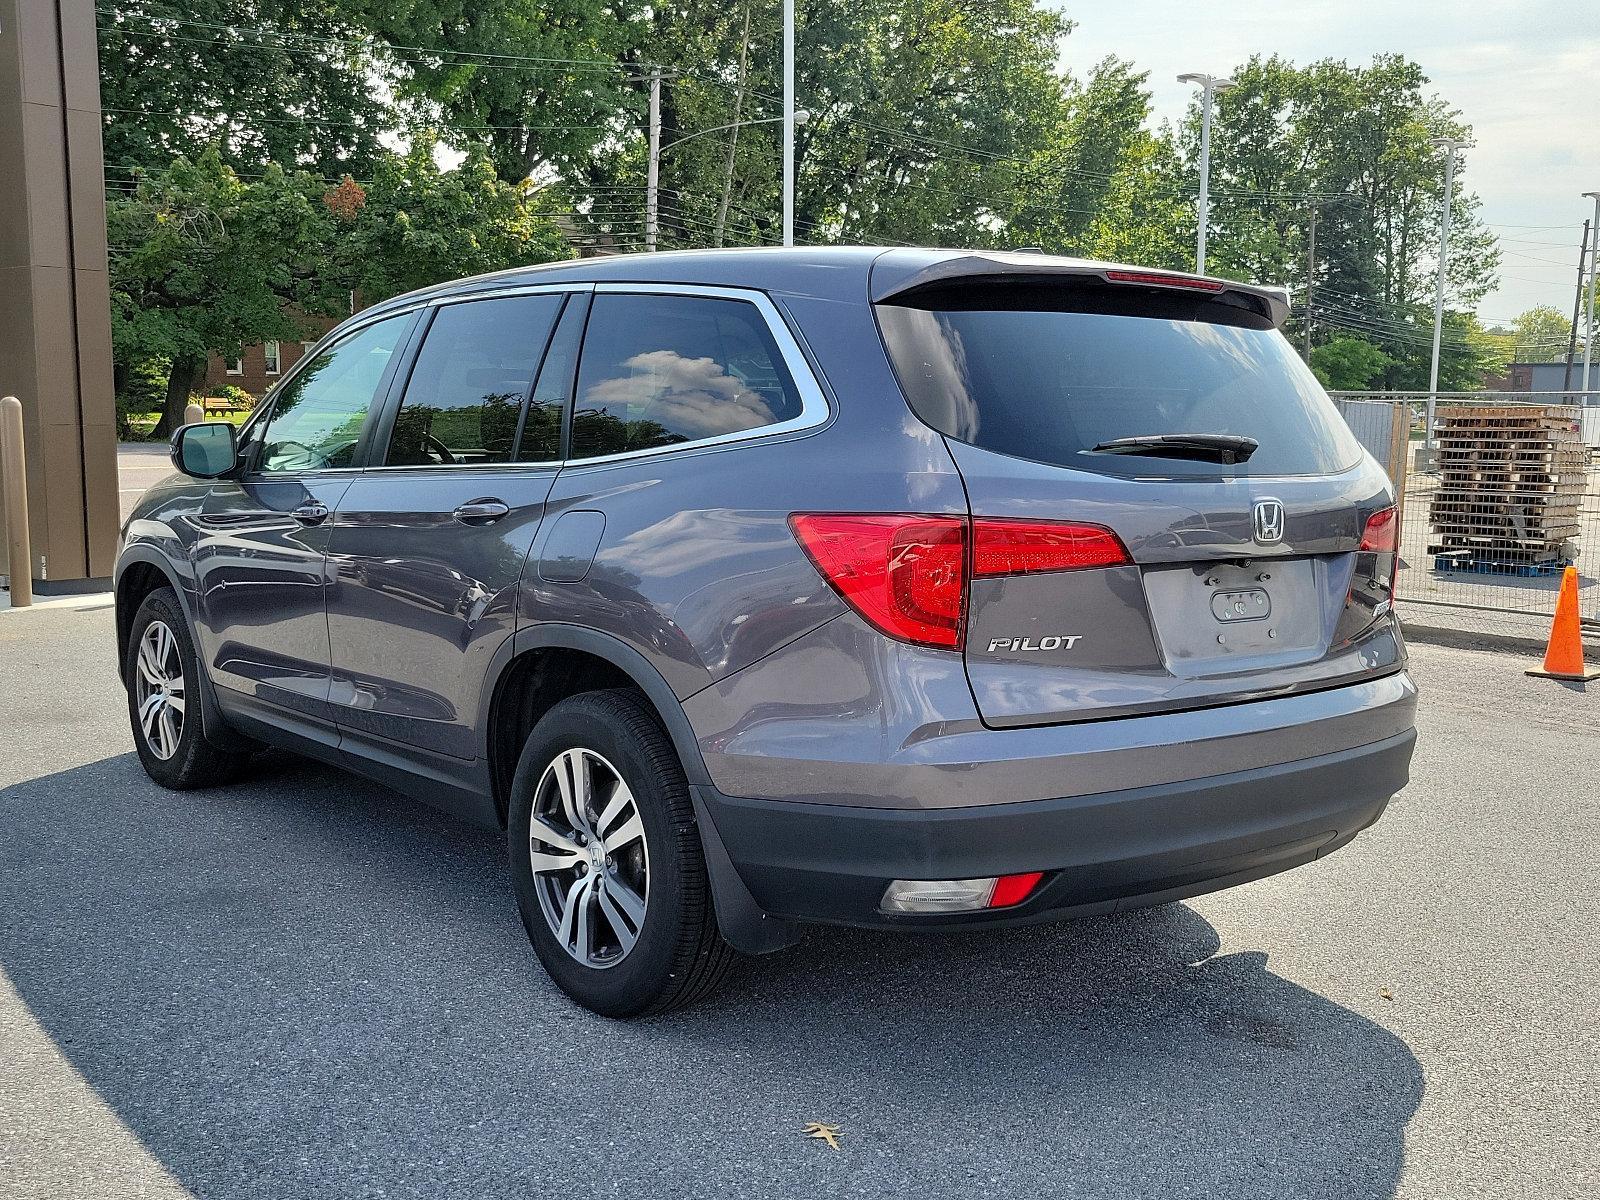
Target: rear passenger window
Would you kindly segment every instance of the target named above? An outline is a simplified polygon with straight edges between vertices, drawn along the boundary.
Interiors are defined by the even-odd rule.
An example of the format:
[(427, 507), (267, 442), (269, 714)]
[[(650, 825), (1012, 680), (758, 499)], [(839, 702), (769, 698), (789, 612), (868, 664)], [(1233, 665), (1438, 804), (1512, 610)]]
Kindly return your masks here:
[(386, 464), (412, 466), (511, 462), (525, 402), (563, 299), (560, 294), (538, 294), (448, 304), (439, 308), (427, 333), (395, 417)]
[(757, 429), (798, 417), (803, 405), (761, 312), (747, 301), (688, 296), (604, 294), (594, 297), (583, 347), (572, 426), (571, 458), (581, 459), (671, 445)]

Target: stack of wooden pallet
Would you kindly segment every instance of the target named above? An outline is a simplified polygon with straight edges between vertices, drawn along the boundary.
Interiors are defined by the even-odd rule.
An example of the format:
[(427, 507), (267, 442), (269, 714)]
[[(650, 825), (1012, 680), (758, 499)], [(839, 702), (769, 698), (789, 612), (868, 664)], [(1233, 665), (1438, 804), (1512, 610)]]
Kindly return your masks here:
[(1494, 570), (1505, 569), (1521, 574), (1554, 569), (1569, 558), (1569, 541), (1579, 534), (1579, 509), (1588, 476), (1589, 452), (1579, 433), (1579, 409), (1554, 404), (1481, 407), (1452, 407), (1439, 411), (1437, 433), (1440, 481), (1430, 506), (1430, 521), (1438, 541), (1428, 547), (1440, 569)]

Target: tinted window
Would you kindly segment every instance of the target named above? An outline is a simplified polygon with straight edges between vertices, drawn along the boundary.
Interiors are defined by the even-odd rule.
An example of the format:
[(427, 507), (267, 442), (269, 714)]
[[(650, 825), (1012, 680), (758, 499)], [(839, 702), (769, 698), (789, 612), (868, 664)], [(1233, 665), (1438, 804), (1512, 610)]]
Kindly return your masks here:
[(562, 424), (573, 390), (574, 378), (589, 300), (586, 295), (574, 295), (567, 302), (541, 368), (524, 422), (516, 457), (520, 462), (544, 462), (561, 458)]
[(509, 462), (512, 456), (522, 410), (563, 298), (557, 294), (541, 294), (448, 304), (440, 307), (429, 327), (395, 418), (386, 461), (389, 465), (434, 465)]
[[(959, 440), (1013, 456), (1081, 469), (1128, 475), (1240, 475), (1329, 473), (1348, 469), (1360, 459), (1360, 448), (1317, 381), (1280, 334), (1264, 320), (1196, 302), (1161, 302), (1160, 316), (1125, 311), (1070, 311), (1025, 307), (944, 308), (878, 307), (880, 324), (907, 398), (923, 421)], [(1240, 465), (1091, 453), (1093, 447), (1114, 438), (1175, 433), (1239, 434), (1256, 439), (1261, 447)]]
[(668, 445), (750, 430), (788, 420), (801, 414), (801, 401), (764, 319), (754, 305), (743, 301), (667, 295), (599, 295), (594, 298), (583, 347), (572, 429), (572, 458), (583, 458)]
[(377, 389), (399, 341), (412, 319), (408, 314), (376, 322), (321, 352), (293, 377), (277, 395), (263, 438), (259, 469), (267, 471), (295, 471), (350, 466)]

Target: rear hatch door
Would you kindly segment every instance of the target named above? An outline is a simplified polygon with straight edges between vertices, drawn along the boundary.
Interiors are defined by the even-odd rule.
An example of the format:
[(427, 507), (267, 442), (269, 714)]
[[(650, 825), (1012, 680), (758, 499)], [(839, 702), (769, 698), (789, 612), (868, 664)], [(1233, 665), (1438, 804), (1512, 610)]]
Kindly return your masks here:
[[(1261, 294), (1224, 292), (1204, 281), (1118, 283), (1097, 275), (972, 279), (946, 274), (930, 286), (907, 288), (878, 302), (879, 324), (910, 404), (945, 437), (967, 488), (978, 572), (969, 589), (964, 651), (969, 679), (985, 723), (997, 726), (1049, 723), (1183, 709), (1330, 686), (1398, 669), (1403, 655), (1389, 606), (1394, 566), (1392, 496), (1385, 474), (1361, 449), (1318, 384), (1275, 327), (1276, 309)], [(1098, 527), (1113, 532), (1126, 551), (1116, 565), (984, 574), (986, 529), (1027, 531), (1031, 522)]]

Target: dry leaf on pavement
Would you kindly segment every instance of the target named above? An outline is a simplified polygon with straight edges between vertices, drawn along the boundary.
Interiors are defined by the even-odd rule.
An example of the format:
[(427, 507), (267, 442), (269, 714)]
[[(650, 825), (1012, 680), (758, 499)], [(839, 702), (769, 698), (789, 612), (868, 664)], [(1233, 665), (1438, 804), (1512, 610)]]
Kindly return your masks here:
[(833, 1150), (839, 1150), (840, 1146), (838, 1141), (841, 1131), (840, 1126), (814, 1121), (804, 1125), (803, 1132), (811, 1138), (825, 1141)]

